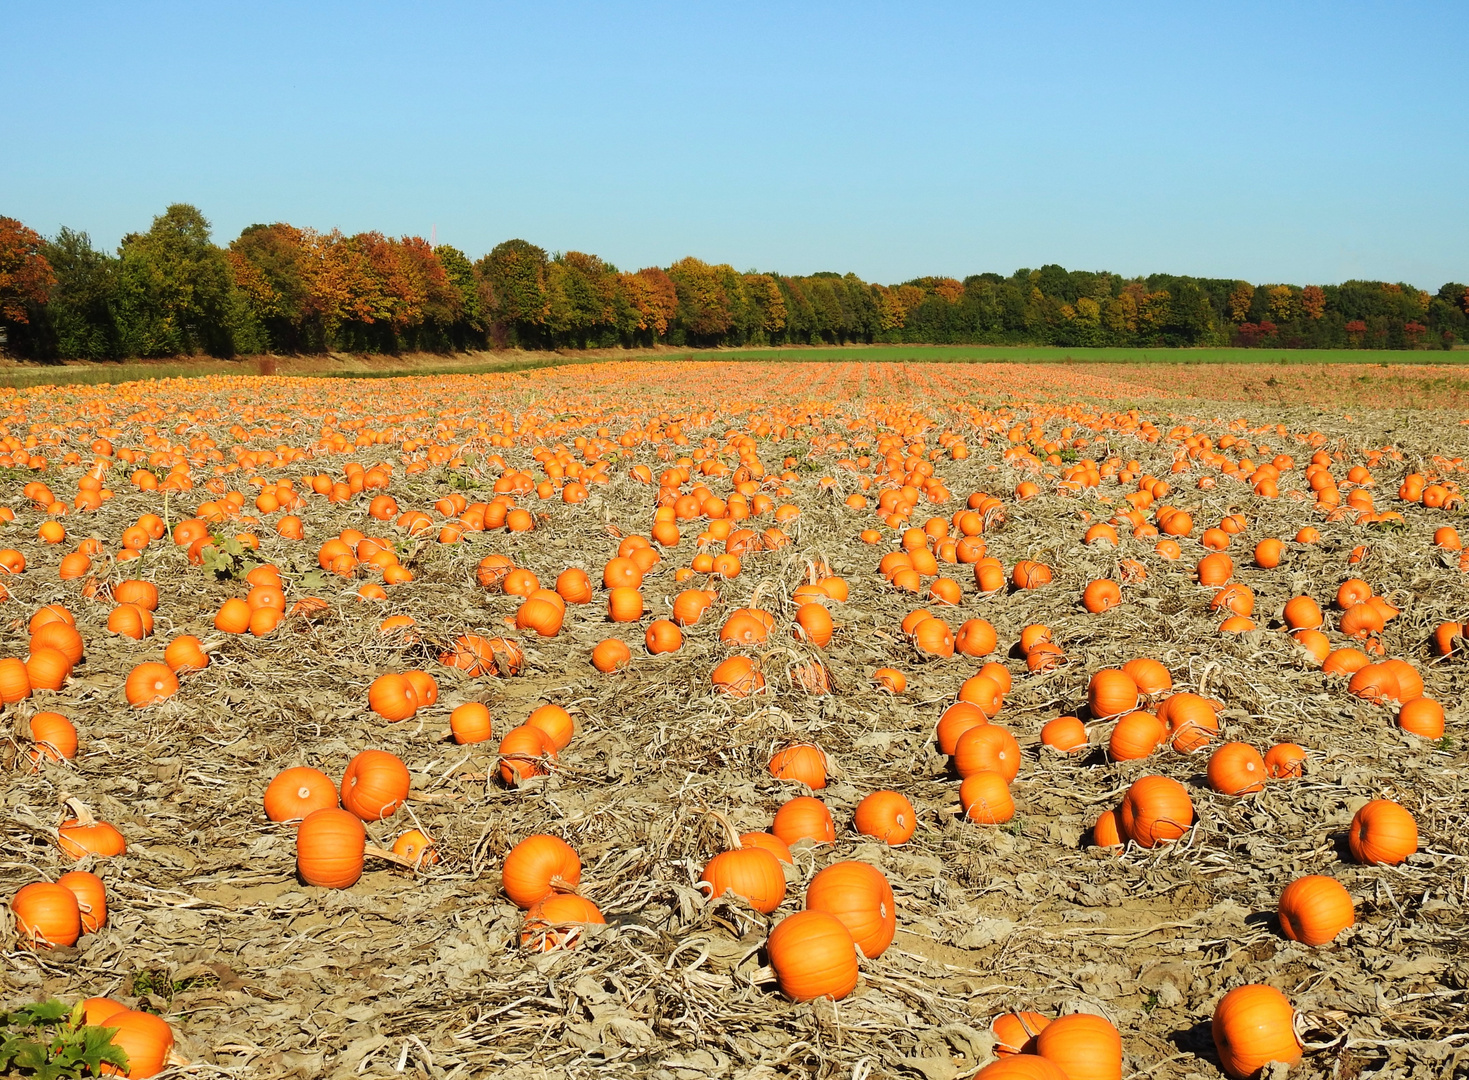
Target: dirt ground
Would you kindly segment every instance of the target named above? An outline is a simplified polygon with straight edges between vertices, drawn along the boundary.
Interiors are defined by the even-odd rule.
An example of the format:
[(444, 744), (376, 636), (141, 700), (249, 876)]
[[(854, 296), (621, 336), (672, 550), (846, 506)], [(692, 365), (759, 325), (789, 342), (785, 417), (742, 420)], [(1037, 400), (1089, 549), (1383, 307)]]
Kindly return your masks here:
[[(1050, 625), (1069, 662), (1043, 675), (1008, 657), (1015, 684), (999, 716), (1025, 751), (1010, 825), (966, 823), (933, 725), (978, 660), (920, 661), (897, 625), (918, 604), (875, 573), (883, 551), (857, 539), (878, 518), (842, 505), (856, 479), (795, 434), (758, 443), (772, 475), (788, 454), (799, 459), (793, 546), (753, 556), (677, 654), (647, 656), (641, 629), (668, 609), (693, 550), (693, 523), (643, 585), (650, 613), (640, 627), (608, 624), (601, 591), (553, 640), (526, 639), (526, 671), (515, 679), (469, 678), (436, 662), (442, 646), (462, 632), (504, 633), (517, 600), (477, 586), (474, 566), (493, 550), (551, 582), (568, 565), (599, 575), (622, 535), (649, 532), (656, 490), (628, 477), (629, 465), (668, 466), (647, 443), (628, 451), (582, 505), (520, 500), (546, 516), (532, 533), (470, 532), (460, 544), (411, 544), (414, 582), (390, 588), (387, 604), (358, 601), (355, 581), (316, 584), (316, 546), (345, 527), (391, 532), (356, 502), (308, 501), (306, 543), (285, 542), (263, 523), (261, 552), (285, 572), (288, 596), (321, 595), (331, 609), (262, 638), (219, 635), (212, 614), (243, 585), (209, 578), (166, 540), (132, 565), (97, 564), (102, 581), (142, 575), (161, 591), (154, 637), (141, 643), (106, 633), (107, 608), (56, 575), (66, 545), (39, 545), (23, 470), (5, 470), (0, 497), (17, 515), (2, 538), (30, 560), (1, 607), (0, 654), (25, 656), (29, 614), (54, 601), (75, 611), (87, 654), (66, 687), (7, 708), (7, 725), (46, 707), (72, 717), (82, 737), (77, 762), (27, 773), (10, 743), (0, 826), (0, 893), (73, 867), (52, 841), (64, 798), (78, 797), (127, 836), (127, 856), (88, 862), (110, 889), (110, 925), (71, 948), (39, 953), (4, 945), (0, 1003), (109, 994), (169, 1018), (193, 1076), (266, 1077), (854, 1077), (967, 1078), (992, 1057), (991, 1018), (1010, 1009), (1100, 1012), (1122, 1031), (1126, 1078), (1219, 1078), (1208, 1019), (1224, 990), (1269, 982), (1310, 1017), (1315, 1049), (1292, 1076), (1405, 1080), (1469, 1075), (1469, 814), (1463, 661), (1432, 656), (1433, 627), (1469, 615), (1469, 589), (1456, 561), (1433, 551), (1433, 529), (1464, 517), (1397, 501), (1402, 474), (1467, 452), (1461, 413), (1403, 406), (1414, 390), (1336, 387), (1336, 400), (1253, 399), (1216, 367), (1183, 385), (1157, 370), (1067, 372), (758, 366), (731, 382), (718, 367), (608, 364), (598, 368), (329, 385), (242, 378), (171, 384), (112, 416), (118, 446), (141, 444), (144, 425), (234, 444), (226, 429), (245, 411), (266, 429), (249, 447), (314, 444), (323, 421), (305, 410), (297, 430), (268, 418), (304, 403), (431, 433), (442, 406), (488, 418), (554, 408), (568, 433), (665, 413), (685, 416), (692, 449), (785, 402), (811, 408), (809, 431), (907, 406), (969, 437), (970, 457), (935, 465), (957, 501), (931, 509), (947, 517), (975, 490), (1004, 498), (1008, 517), (984, 537), (1002, 563), (1041, 558), (1057, 573), (1047, 589), (979, 597), (967, 567), (946, 567), (966, 593), (947, 621), (990, 619), (1006, 652), (1030, 622)], [(1307, 499), (1260, 499), (1234, 481), (1199, 491), (1185, 472), (1170, 499), (1203, 526), (1242, 511), (1251, 527), (1231, 548), (1239, 579), (1255, 591), (1259, 631), (1225, 637), (1193, 577), (1198, 529), (1175, 564), (1130, 538), (1116, 551), (1083, 546), (1084, 512), (1103, 521), (1118, 486), (1015, 502), (1016, 471), (950, 406), (958, 400), (1040, 417), (1051, 439), (1101, 405), (1220, 436), (1233, 418), (1324, 434), (1338, 480), (1371, 449), (1395, 446), (1404, 457), (1373, 469), (1378, 508), (1403, 511), (1407, 527), (1389, 532), (1322, 518)], [(1139, 656), (1161, 659), (1180, 688), (1222, 700), (1225, 736), (1264, 748), (1288, 740), (1308, 748), (1307, 776), (1237, 799), (1208, 789), (1201, 759), (1162, 750), (1142, 762), (1105, 760), (1106, 725), (1093, 726), (1091, 754), (1041, 752), (1040, 725), (1084, 706), (1089, 674)], [(268, 823), (260, 796), (280, 769), (309, 763), (335, 777), (366, 747), (389, 749), (410, 766), (416, 800), (368, 833), (382, 847), (415, 823), (436, 840), (443, 861), (418, 873), (377, 863), (349, 890), (308, 888), (295, 878), (293, 826)], [(798, 909), (812, 874), (839, 858), (880, 866), (897, 893), (898, 936), (845, 1001), (792, 1004), (756, 978), (773, 921)], [(1381, 635), (1387, 654), (1411, 660), (1449, 716), (1444, 740), (1420, 740), (1312, 666), (1279, 630), (1280, 607), (1299, 592), (1326, 602), (1350, 575), (1362, 576), (1403, 611)], [(732, 899), (707, 902), (695, 883), (721, 842), (711, 809), (746, 831), (768, 829), (776, 808), (803, 788), (772, 779), (765, 765), (775, 748), (809, 739), (829, 753), (835, 777), (821, 794), (838, 824), (835, 845), (797, 848), (785, 904), (769, 918)], [(578, 950), (533, 956), (517, 944), (523, 914), (499, 891), (500, 860), (518, 839), (542, 831), (565, 837), (584, 863), (581, 892), (607, 915)], [(768, 692), (744, 701), (715, 695), (709, 683), (724, 614), (756, 598), (788, 626), (791, 592), (820, 558), (851, 584), (825, 651), (776, 635), (762, 653)], [(512, 790), (498, 780), (494, 742), (462, 747), (445, 738), (449, 710), (468, 699), (489, 705), (497, 738), (543, 701), (570, 708), (580, 729), (551, 776)], [(1087, 847), (1090, 823), (1147, 772), (1185, 783), (1198, 823), (1179, 843), (1151, 850)], [(425, 510), (450, 490), (488, 499), (491, 451), (534, 474), (531, 445), (467, 448), (465, 466), (405, 475), (399, 441), (291, 464), (286, 476), (392, 460), (399, 507)], [(1337, 877), (1356, 899), (1357, 925), (1318, 950), (1284, 939), (1274, 913), (1282, 887), (1308, 872)], [(211, 665), (162, 706), (134, 711), (121, 695), (126, 672), (183, 632), (220, 643)], [(1343, 840), (1354, 810), (1378, 796), (1400, 800), (1419, 820), (1420, 851), (1397, 868), (1354, 864)], [(379, 673), (426, 668), (441, 685), (438, 704), (397, 725), (368, 711), (366, 687)], [(921, 821), (911, 842), (891, 850), (854, 832), (852, 808), (880, 787), (906, 793)], [(110, 538), (162, 501), (114, 476), (115, 498), (67, 528)], [(115, 388), (19, 392), (8, 407), (31, 422), (83, 412)], [(1141, 559), (1149, 574), (1114, 611), (1090, 616), (1077, 601), (1087, 580), (1117, 576), (1120, 557)], [(1118, 455), (1168, 477), (1174, 448), (1109, 433), (1083, 455)], [(1290, 536), (1314, 523), (1325, 538), (1268, 572), (1247, 557), (1258, 538)], [(790, 663), (822, 651), (837, 692), (814, 698), (785, 676)], [(627, 671), (602, 676), (587, 663), (592, 644), (610, 635), (628, 639), (635, 658)], [(1297, 459), (1280, 490), (1300, 489), (1311, 446), (1273, 433), (1254, 437)], [(376, 628), (387, 613), (414, 616), (422, 641), (386, 641)], [(905, 696), (878, 694), (870, 673), (885, 664), (910, 674)], [(69, 502), (82, 469), (51, 466), (46, 479)], [(199, 487), (172, 501), (173, 521), (209, 496)], [(1297, 396), (1325, 399), (1332, 385), (1314, 381)]]

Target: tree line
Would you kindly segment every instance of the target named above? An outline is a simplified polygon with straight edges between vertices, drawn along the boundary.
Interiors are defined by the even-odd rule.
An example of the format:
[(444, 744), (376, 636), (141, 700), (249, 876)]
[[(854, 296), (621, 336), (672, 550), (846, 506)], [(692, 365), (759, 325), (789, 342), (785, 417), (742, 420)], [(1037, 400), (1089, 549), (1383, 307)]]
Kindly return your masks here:
[(1451, 282), (1432, 294), (1407, 284), (1370, 281), (1300, 286), (1158, 274), (1140, 278), (1053, 266), (965, 277), (924, 277), (895, 285), (869, 284), (850, 272), (794, 276), (736, 269), (687, 257), (669, 266), (625, 272), (597, 256), (574, 251), (552, 254), (521, 239), (506, 241), (475, 261), (453, 246), (368, 232), (349, 236), (283, 224), (251, 225), (225, 248), (213, 243), (209, 221), (193, 206), (177, 203), (155, 218), (147, 232), (128, 234), (114, 254), (95, 248), (87, 234), (66, 228), (44, 238), (15, 219), (0, 216), (0, 320), (14, 353), (42, 360), (274, 353), (444, 351), (511, 346), (532, 349), (668, 345), (684, 347), (877, 343), (1180, 347), (1220, 345), (1308, 348), (1448, 349), (1469, 337), (1469, 287)]

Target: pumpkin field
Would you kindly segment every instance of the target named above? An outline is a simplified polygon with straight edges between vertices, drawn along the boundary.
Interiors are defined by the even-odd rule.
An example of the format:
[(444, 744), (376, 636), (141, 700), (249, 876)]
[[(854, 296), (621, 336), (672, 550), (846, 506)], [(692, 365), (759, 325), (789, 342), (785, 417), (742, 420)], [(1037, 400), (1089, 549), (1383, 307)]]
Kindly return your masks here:
[(524, 371), (361, 380), (224, 375), (109, 385), (0, 389), (0, 696), (3, 700), (0, 1011), (55, 998), (113, 1036), (128, 1076), (279, 1077), (960, 1078), (1062, 1080), (1469, 1076), (1469, 810), (1465, 718), (1469, 554), (1460, 541), (1469, 428), (1434, 395), (1400, 390), (1439, 369), (1198, 369), (1186, 378), (1112, 366), (621, 361)]

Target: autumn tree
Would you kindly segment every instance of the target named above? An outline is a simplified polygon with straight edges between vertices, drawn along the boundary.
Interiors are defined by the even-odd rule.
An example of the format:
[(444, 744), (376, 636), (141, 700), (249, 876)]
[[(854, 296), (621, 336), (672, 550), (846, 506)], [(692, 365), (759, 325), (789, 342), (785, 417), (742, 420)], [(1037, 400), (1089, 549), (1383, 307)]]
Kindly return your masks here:
[(734, 323), (729, 298), (724, 289), (720, 269), (693, 257), (686, 257), (669, 267), (667, 273), (675, 287), (677, 298), (676, 321), (692, 343), (710, 343), (728, 331)]
[(659, 267), (643, 268), (633, 274), (621, 274), (619, 278), (620, 292), (627, 313), (620, 321), (620, 327), (631, 343), (652, 345), (666, 337), (677, 313), (678, 300), (676, 288), (671, 278)]
[(1255, 292), (1254, 286), (1247, 282), (1239, 281), (1229, 295), (1228, 300), (1228, 315), (1230, 320), (1236, 323), (1243, 323), (1249, 320)]
[(39, 235), (16, 219), (0, 216), (0, 323), (27, 324), (34, 308), (45, 303), (56, 280), (51, 266), (42, 252), (43, 241)]

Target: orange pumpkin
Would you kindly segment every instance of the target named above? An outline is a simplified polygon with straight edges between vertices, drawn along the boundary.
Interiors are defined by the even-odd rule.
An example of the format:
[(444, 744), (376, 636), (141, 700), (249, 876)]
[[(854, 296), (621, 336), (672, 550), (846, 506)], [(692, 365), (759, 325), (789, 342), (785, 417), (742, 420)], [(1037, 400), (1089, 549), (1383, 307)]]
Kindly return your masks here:
[(1399, 865), (1417, 850), (1419, 838), (1415, 818), (1399, 804), (1390, 800), (1378, 799), (1367, 803), (1356, 812), (1348, 831), (1348, 845), (1353, 856), (1359, 863), (1373, 864)]
[(56, 883), (73, 893), (77, 900), (83, 933), (93, 933), (106, 924), (108, 910), (105, 884), (98, 876), (90, 872), (77, 870), (61, 875)]
[(300, 821), (317, 809), (336, 807), (339, 803), (336, 786), (326, 774), (315, 768), (300, 766), (283, 770), (272, 779), (264, 794), (264, 806), (267, 817), (274, 822)]
[(899, 846), (911, 839), (917, 828), (916, 813), (910, 801), (898, 792), (885, 790), (871, 793), (862, 799), (854, 811), (854, 825), (858, 833), (878, 839), (891, 846)]
[(710, 898), (717, 898), (732, 893), (746, 900), (753, 908), (765, 914), (773, 912), (785, 898), (786, 883), (779, 859), (769, 850), (752, 846), (724, 852), (717, 855), (706, 864), (700, 879), (700, 888), (707, 888)]
[(1039, 1032), (1035, 1040), (1035, 1053), (1059, 1067), (1069, 1080), (1121, 1080), (1123, 1051), (1120, 1032), (1103, 1017), (1085, 1013), (1075, 1013), (1057, 1018)]
[(82, 934), (81, 915), (77, 896), (63, 885), (47, 882), (34, 882), (20, 888), (10, 901), (10, 907), (22, 945), (33, 948), (40, 947), (73, 946)]
[(299, 876), (308, 885), (337, 889), (347, 888), (356, 883), (363, 869), (366, 834), (361, 820), (348, 811), (329, 806), (314, 810), (303, 819), (297, 831), (297, 868)]
[(408, 797), (411, 781), (408, 769), (400, 759), (385, 750), (366, 750), (356, 755), (349, 763), (344, 773), (340, 789), (341, 805), (365, 821), (381, 820), (392, 815)]
[(800, 744), (777, 752), (769, 761), (770, 774), (780, 780), (791, 780), (804, 784), (813, 791), (826, 788), (827, 772), (826, 757), (819, 747), (811, 744)]
[(1216, 1006), (1211, 1025), (1213, 1040), (1224, 1072), (1234, 1080), (1247, 1080), (1260, 1074), (1266, 1064), (1276, 1060), (1292, 1067), (1301, 1060), (1302, 1047), (1294, 1032), (1294, 1010), (1287, 998), (1278, 990), (1270, 986), (1251, 984), (1230, 990)]
[(965, 778), (960, 786), (959, 795), (961, 807), (967, 819), (979, 824), (1003, 824), (1013, 819), (1015, 812), (1014, 803), (1004, 776), (992, 771), (978, 771)]
[(846, 927), (838, 918), (824, 911), (806, 910), (788, 916), (772, 930), (767, 941), (767, 951), (782, 993), (793, 1001), (806, 1001), (824, 997), (835, 999), (845, 998), (856, 987), (859, 971), (853, 939)]
[(1210, 787), (1220, 793), (1235, 796), (1262, 791), (1267, 774), (1266, 762), (1255, 748), (1243, 742), (1229, 742), (1219, 746), (1210, 757), (1206, 770), (1206, 776)]
[(1131, 785), (1122, 800), (1118, 814), (1121, 831), (1142, 847), (1151, 848), (1159, 843), (1180, 839), (1192, 824), (1194, 815), (1192, 803), (1183, 785), (1168, 777), (1149, 775), (1140, 778)]
[(1138, 686), (1124, 671), (1113, 669), (1101, 669), (1093, 675), (1088, 685), (1088, 705), (1094, 718), (1099, 719), (1115, 717), (1135, 709), (1138, 701)]
[(506, 854), (502, 868), (502, 887), (507, 897), (519, 907), (526, 909), (558, 890), (573, 890), (580, 881), (581, 863), (575, 851), (561, 839), (550, 835), (536, 834), (523, 839)]
[(513, 728), (502, 738), (497, 751), (499, 758), (499, 771), (503, 781), (509, 786), (513, 787), (530, 778), (546, 774), (547, 770), (542, 763), (542, 759), (557, 757), (550, 735), (539, 727), (526, 724)]
[(772, 830), (777, 837), (789, 846), (803, 839), (819, 843), (831, 843), (835, 841), (835, 826), (829, 811), (821, 801), (811, 796), (799, 796), (784, 803), (777, 811), (773, 823)]
[(1341, 932), (1355, 923), (1354, 905), (1351, 897), (1343, 886), (1333, 878), (1317, 875), (1309, 875), (1294, 880), (1283, 890), (1278, 903), (1278, 913), (1282, 930), (1287, 938), (1315, 947), (1330, 943)]
[(867, 958), (877, 958), (891, 943), (896, 931), (895, 899), (890, 884), (879, 869), (863, 861), (844, 861), (832, 864), (816, 874), (807, 888), (806, 905), (807, 910), (823, 911), (835, 916), (846, 926), (854, 942)]

